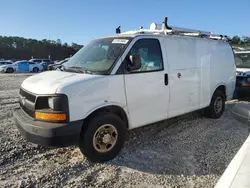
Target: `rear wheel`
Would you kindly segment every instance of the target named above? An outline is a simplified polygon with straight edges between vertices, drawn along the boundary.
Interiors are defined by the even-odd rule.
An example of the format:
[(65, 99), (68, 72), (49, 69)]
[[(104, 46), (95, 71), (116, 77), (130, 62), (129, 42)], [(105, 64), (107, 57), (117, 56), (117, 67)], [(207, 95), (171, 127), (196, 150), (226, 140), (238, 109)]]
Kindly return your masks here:
[(210, 118), (217, 119), (221, 117), (224, 111), (225, 107), (225, 94), (220, 90), (216, 90), (213, 95), (210, 103), (209, 107), (207, 107), (204, 111), (204, 115)]
[(84, 130), (82, 131), (80, 140), (79, 147), (82, 153), (86, 156), (89, 161), (96, 162), (102, 162), (110, 160), (116, 157), (119, 153), (124, 145), (126, 129), (125, 128), (125, 124), (120, 117), (115, 114), (107, 112), (105, 112), (97, 115), (90, 119), (87, 123), (86, 128), (84, 125)]
[(36, 67), (34, 67), (33, 70), (33, 72), (37, 73), (38, 71), (39, 73), (39, 69)]
[(13, 73), (14, 71), (14, 69), (12, 68), (7, 68), (6, 73)]

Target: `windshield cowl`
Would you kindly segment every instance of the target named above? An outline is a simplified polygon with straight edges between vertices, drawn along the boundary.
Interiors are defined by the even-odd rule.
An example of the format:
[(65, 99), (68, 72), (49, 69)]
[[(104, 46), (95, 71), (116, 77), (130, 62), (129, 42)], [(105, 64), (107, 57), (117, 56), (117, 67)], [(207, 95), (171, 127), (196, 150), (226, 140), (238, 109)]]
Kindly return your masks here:
[(77, 66), (65, 68), (65, 66), (63, 66), (63, 70), (67, 72), (70, 72), (83, 73), (91, 74), (92, 72), (89, 70), (84, 69), (81, 67), (75, 67)]

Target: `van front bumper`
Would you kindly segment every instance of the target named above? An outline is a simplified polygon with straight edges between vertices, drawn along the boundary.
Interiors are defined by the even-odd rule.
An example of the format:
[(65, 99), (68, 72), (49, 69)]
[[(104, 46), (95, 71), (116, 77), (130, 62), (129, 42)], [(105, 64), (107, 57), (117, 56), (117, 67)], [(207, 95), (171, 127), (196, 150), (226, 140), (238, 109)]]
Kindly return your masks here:
[(240, 86), (242, 87), (238, 87), (235, 89), (236, 95), (236, 97), (241, 96), (247, 97), (250, 93), (250, 87), (248, 86), (247, 88), (246, 86), (244, 87)]
[(55, 123), (39, 121), (34, 120), (24, 112), (21, 108), (16, 108), (13, 112), (14, 119), (16, 123), (16, 126), (19, 130), (23, 137), (25, 137), (27, 141), (31, 142), (32, 143), (44, 146), (53, 147), (65, 147), (73, 145), (77, 145), (79, 140), (82, 127), (83, 123), (83, 121), (78, 121), (67, 123)]

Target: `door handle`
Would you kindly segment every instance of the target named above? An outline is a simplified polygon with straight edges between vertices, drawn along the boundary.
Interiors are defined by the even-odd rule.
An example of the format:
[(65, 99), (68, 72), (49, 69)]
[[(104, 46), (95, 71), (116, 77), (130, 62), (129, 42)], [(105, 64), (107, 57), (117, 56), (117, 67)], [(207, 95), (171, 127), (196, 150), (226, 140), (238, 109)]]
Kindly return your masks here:
[(167, 84), (168, 86), (168, 74), (165, 74), (164, 77), (165, 82), (164, 80), (166, 86)]
[(179, 79), (181, 77), (181, 73), (178, 73), (177, 76)]

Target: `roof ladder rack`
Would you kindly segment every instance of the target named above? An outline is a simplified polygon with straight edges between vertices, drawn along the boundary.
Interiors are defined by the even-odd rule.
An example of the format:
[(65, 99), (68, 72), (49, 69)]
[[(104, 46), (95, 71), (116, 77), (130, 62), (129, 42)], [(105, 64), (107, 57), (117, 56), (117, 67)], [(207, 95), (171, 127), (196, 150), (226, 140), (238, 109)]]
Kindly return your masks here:
[(182, 35), (198, 37), (203, 37), (211, 39), (220, 40), (230, 40), (230, 38), (228, 36), (224, 35), (214, 34), (211, 32), (198, 30), (185, 28), (172, 26), (169, 26), (167, 22), (168, 20), (168, 19), (166, 16), (162, 24), (160, 24), (152, 23), (150, 26), (150, 30), (156, 32), (156, 31), (166, 34), (164, 35), (169, 34)]

